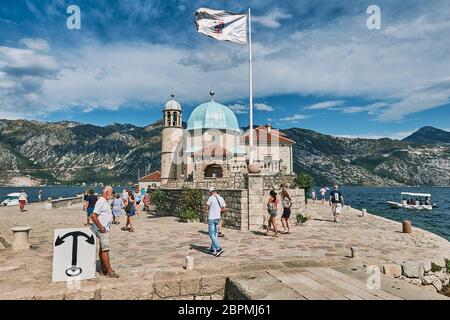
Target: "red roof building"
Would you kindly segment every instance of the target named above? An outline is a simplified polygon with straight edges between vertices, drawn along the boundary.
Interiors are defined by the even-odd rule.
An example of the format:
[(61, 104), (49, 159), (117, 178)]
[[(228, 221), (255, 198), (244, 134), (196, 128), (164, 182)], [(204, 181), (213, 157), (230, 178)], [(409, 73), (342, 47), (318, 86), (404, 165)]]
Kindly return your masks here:
[[(264, 125), (266, 126), (261, 126), (254, 128), (253, 132), (254, 136), (254, 143), (257, 145), (264, 144), (281, 143), (294, 144), (294, 141), (286, 137), (286, 135), (278, 130), (271, 127), (271, 125)], [(250, 132), (246, 132), (241, 138), (241, 142), (245, 142), (246, 146), (249, 144)]]
[(156, 171), (156, 172), (151, 173), (138, 179), (138, 182), (160, 182), (161, 178), (161, 174), (160, 171)]

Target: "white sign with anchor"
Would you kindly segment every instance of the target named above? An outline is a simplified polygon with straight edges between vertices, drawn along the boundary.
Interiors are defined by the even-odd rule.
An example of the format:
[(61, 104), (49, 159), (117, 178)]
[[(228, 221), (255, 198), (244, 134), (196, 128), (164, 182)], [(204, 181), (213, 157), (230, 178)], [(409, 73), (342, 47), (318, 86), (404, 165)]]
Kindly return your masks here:
[(53, 282), (58, 282), (75, 280), (83, 280), (95, 278), (96, 266), (96, 238), (90, 228), (75, 228), (73, 229), (56, 229), (54, 233), (54, 238), (53, 271), (52, 278)]

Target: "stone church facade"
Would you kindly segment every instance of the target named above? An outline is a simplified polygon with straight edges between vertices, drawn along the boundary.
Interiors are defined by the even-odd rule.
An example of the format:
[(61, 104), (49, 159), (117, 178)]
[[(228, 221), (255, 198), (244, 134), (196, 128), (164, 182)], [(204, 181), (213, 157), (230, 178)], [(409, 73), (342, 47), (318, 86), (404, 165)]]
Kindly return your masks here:
[(184, 189), (203, 189), (206, 198), (208, 188), (214, 187), (220, 190), (231, 210), (224, 219), (224, 225), (243, 230), (258, 230), (265, 224), (267, 214), (264, 205), (267, 201), (268, 193), (271, 189), (279, 190), (283, 185), (294, 200), (293, 211), (302, 212), (304, 201), (304, 190), (292, 188), (295, 175), (293, 168), (292, 147), (295, 142), (291, 140), (282, 133), (268, 125), (258, 127), (253, 130), (254, 147), (250, 148), (250, 133), (240, 129), (237, 118), (231, 109), (215, 101), (211, 92), (211, 100), (196, 107), (188, 119), (186, 128), (183, 127), (183, 111), (180, 103), (174, 100), (174, 96), (164, 105), (161, 156), (161, 187), (172, 197), (170, 213), (178, 216), (180, 210), (179, 197)]
[[(163, 111), (164, 123), (162, 134), (161, 175), (161, 185), (176, 186), (185, 183), (193, 185), (198, 184), (202, 185), (210, 183), (233, 187), (233, 180), (243, 180), (243, 176), (247, 174), (247, 169), (250, 161), (249, 157), (250, 151), (249, 132), (243, 132), (239, 127), (237, 118), (231, 109), (219, 103), (215, 102), (211, 93), (211, 100), (200, 105), (193, 110), (188, 120), (186, 130), (182, 125), (182, 109), (180, 103), (173, 99), (167, 102)], [(279, 182), (284, 179), (287, 184), (291, 183), (295, 175), (293, 169), (292, 146), (294, 142), (270, 125), (254, 128), (253, 166), (255, 170), (266, 176), (266, 180), (272, 177), (278, 177)]]

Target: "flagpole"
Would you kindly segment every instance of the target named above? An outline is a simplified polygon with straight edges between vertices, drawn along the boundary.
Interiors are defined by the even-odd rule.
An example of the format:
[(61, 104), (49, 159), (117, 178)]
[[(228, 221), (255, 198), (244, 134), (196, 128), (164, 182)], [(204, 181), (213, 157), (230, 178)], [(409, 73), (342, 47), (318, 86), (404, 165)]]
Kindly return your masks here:
[(249, 164), (253, 163), (253, 92), (252, 69), (252, 42), (251, 19), (251, 11), (249, 7), (248, 12), (248, 32), (249, 54), (249, 102), (250, 108), (249, 112), (250, 116), (250, 128), (249, 153)]

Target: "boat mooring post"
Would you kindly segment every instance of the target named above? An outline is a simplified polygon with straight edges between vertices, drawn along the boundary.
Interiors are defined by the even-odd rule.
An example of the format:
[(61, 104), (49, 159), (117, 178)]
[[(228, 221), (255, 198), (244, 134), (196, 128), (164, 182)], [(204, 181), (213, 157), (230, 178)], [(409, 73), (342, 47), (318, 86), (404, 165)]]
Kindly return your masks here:
[(411, 234), (412, 232), (412, 223), (410, 221), (406, 220), (404, 221), (403, 221), (402, 225), (403, 229), (403, 233)]

